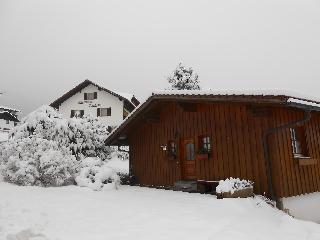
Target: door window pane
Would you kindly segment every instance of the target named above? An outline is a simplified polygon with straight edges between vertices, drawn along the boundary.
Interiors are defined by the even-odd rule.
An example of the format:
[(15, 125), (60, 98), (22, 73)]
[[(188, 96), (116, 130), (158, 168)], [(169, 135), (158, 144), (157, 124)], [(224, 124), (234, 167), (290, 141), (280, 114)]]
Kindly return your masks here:
[(185, 159), (189, 161), (190, 160), (194, 160), (195, 158), (195, 150), (194, 143), (189, 143), (185, 145)]

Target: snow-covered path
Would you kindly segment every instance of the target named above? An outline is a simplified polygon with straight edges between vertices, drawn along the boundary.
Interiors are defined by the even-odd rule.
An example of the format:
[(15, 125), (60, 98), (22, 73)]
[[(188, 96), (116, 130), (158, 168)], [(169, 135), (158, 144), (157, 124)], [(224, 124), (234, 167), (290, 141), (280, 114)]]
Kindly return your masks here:
[(320, 225), (310, 222), (296, 220), (275, 209), (271, 208), (258, 198), (254, 199), (230, 199), (218, 200), (213, 196), (126, 186), (122, 186), (120, 190), (106, 189), (100, 192), (95, 192), (89, 189), (74, 186), (55, 188), (21, 187), (5, 183), (0, 183), (0, 240), (41, 240), (45, 239), (60, 240), (80, 240), (131, 239), (211, 239), (262, 240), (266, 239), (315, 240), (320, 240)]

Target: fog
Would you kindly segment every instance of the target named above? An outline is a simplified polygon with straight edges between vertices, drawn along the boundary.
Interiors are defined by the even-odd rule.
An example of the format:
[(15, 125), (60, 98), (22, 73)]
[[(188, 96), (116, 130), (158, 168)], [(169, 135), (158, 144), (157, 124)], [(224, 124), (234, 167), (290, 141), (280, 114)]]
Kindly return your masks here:
[(67, 0), (52, 1), (42, 0), (0, 0), (0, 91), (5, 92), (0, 98), (0, 104), (21, 109), (24, 115), (44, 104), (48, 104), (85, 79), (95, 81), (108, 89), (134, 93), (138, 98), (143, 99), (154, 90), (160, 90), (169, 86), (166, 79), (180, 62), (195, 69), (199, 76), (202, 88), (221, 89), (282, 89), (308, 95), (318, 96), (320, 82), (320, 2), (307, 0), (250, 1), (246, 0), (231, 1), (203, 0), (192, 1), (186, 0), (107, 0), (103, 1)]

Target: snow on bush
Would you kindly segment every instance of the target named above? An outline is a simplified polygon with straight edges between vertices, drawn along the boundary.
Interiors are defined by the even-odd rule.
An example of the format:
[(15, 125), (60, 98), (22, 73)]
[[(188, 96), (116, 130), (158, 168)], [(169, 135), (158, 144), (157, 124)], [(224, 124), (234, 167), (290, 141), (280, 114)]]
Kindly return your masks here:
[(112, 181), (114, 185), (115, 188), (117, 189), (120, 183), (120, 179), (115, 170), (105, 164), (101, 159), (97, 158), (93, 158), (89, 157), (90, 158), (83, 159), (81, 163), (81, 168), (80, 173), (76, 178), (77, 185), (84, 187), (88, 187), (94, 190), (101, 190), (103, 187), (105, 182), (109, 182)]
[(78, 160), (87, 157), (92, 157), (97, 156), (104, 159), (109, 155), (109, 147), (105, 146), (104, 142), (108, 134), (107, 127), (102, 124), (95, 118), (88, 115), (83, 118), (75, 119), (77, 118), (65, 119), (56, 110), (49, 106), (43, 106), (22, 119), (21, 124), (13, 129), (10, 134), (13, 139), (18, 139), (37, 136), (39, 138), (55, 141), (61, 146), (68, 148)]
[(40, 138), (35, 137), (33, 138), (23, 138), (8, 142), (1, 147), (1, 156), (0, 169), (4, 180), (10, 182), (20, 185), (54, 186), (59, 186), (73, 183), (74, 175), (76, 172), (78, 167), (78, 163), (74, 157), (67, 148), (59, 147), (56, 142)]
[(253, 184), (251, 181), (247, 180), (241, 180), (238, 178), (232, 178), (232, 177), (225, 180), (221, 180), (220, 179), (219, 184), (216, 188), (216, 192), (219, 193), (231, 192), (232, 195), (234, 192), (234, 191), (243, 189), (248, 188), (253, 186)]
[(2, 144), (0, 151), (0, 169), (4, 179), (6, 181), (22, 185), (59, 186), (69, 184), (74, 182), (74, 176), (77, 171), (80, 160), (86, 157), (99, 157), (106, 160), (111, 150), (103, 143), (108, 134), (107, 128), (103, 125), (95, 118), (87, 116), (82, 119), (63, 119), (59, 113), (49, 106), (43, 106), (22, 119), (21, 124), (13, 129), (10, 134), (10, 138), (8, 142)]

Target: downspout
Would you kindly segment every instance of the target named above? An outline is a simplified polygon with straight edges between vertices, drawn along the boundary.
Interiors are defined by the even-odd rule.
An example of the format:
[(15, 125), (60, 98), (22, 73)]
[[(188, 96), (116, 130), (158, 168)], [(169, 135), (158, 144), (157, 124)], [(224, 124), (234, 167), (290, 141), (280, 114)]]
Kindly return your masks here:
[(311, 110), (309, 109), (304, 109), (304, 118), (302, 119), (297, 120), (281, 125), (277, 127), (268, 129), (263, 135), (263, 141), (264, 155), (267, 165), (267, 173), (268, 185), (270, 196), (272, 200), (276, 201), (277, 207), (281, 204), (279, 200), (276, 196), (273, 188), (272, 167), (272, 162), (270, 156), (268, 138), (270, 135), (279, 131), (285, 129), (299, 125), (303, 125), (311, 119)]

